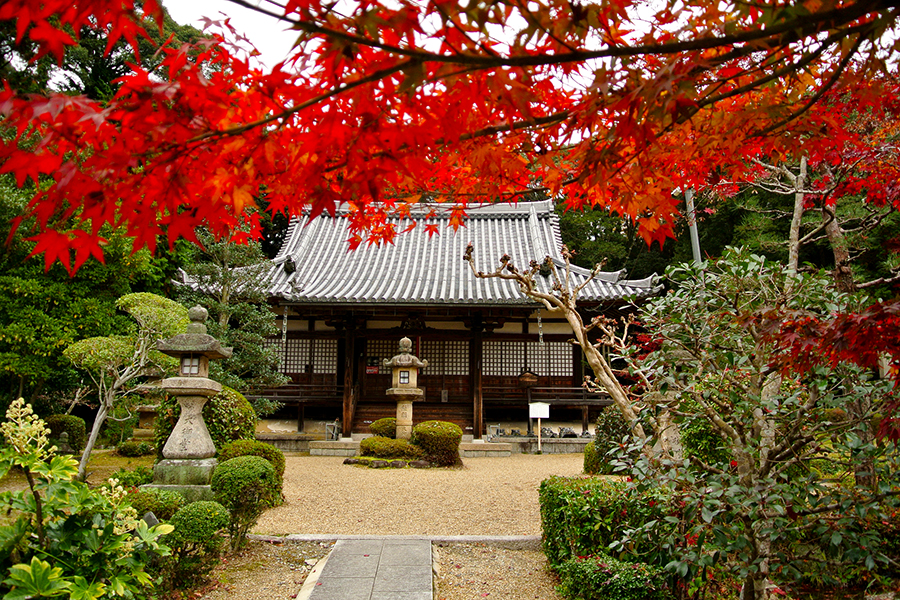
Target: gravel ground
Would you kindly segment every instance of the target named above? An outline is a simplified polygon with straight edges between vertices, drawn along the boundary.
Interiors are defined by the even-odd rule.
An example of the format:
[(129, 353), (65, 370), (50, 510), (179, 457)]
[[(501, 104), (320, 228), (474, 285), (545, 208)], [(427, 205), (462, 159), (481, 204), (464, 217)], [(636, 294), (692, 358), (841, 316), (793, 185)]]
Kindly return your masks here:
[[(578, 476), (582, 469), (582, 455), (514, 455), (508, 458), (468, 458), (461, 469), (371, 469), (343, 464), (342, 457), (287, 456), (284, 485), (285, 504), (264, 513), (253, 532), (268, 535), (307, 534), (344, 535), (418, 535), (441, 536), (466, 535), (540, 535), (538, 488), (542, 480), (552, 475)], [(451, 543), (434, 547), (437, 568), (435, 600), (471, 600), (479, 597), (509, 600), (560, 600), (553, 587), (558, 583), (539, 549)], [(241, 555), (229, 557), (212, 576), (215, 583), (206, 590), (201, 600), (277, 600), (294, 598), (315, 562), (327, 554), (332, 544), (309, 542), (279, 544), (253, 540)]]
[(415, 535), (445, 536), (450, 535), (540, 535), (538, 488), (541, 481), (552, 475), (574, 476), (582, 473), (583, 457), (580, 453), (560, 455), (513, 455), (507, 458), (468, 458), (462, 468), (446, 469), (373, 469), (342, 464), (342, 457), (287, 456), (286, 463), (283, 506), (267, 511), (260, 519), (253, 533), (280, 535), (295, 533), (314, 534)]

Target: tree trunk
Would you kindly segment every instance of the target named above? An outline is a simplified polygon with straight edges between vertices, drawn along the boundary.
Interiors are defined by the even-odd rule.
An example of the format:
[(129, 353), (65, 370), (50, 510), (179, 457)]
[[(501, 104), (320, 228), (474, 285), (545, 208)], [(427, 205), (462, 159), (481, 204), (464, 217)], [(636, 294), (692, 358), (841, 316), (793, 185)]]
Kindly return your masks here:
[(793, 214), (790, 229), (789, 237), (788, 260), (788, 269), (790, 273), (797, 273), (799, 264), (800, 238), (800, 227), (803, 215), (805, 211), (804, 207), (805, 197), (803, 190), (806, 181), (807, 171), (807, 162), (805, 156), (801, 158), (800, 167), (800, 171), (794, 181), (794, 188), (795, 190)]
[[(89, 436), (79, 462), (78, 479), (82, 481), (86, 480), (86, 468), (93, 448), (98, 438), (102, 426), (105, 421), (112, 403), (112, 397), (102, 399)], [(107, 396), (114, 393), (112, 390), (108, 390)]]
[(837, 290), (847, 293), (855, 293), (857, 289), (850, 267), (850, 259), (848, 247), (844, 233), (837, 220), (836, 212), (833, 216), (823, 209), (822, 214), (826, 232), (832, 249), (835, 267), (833, 274)]

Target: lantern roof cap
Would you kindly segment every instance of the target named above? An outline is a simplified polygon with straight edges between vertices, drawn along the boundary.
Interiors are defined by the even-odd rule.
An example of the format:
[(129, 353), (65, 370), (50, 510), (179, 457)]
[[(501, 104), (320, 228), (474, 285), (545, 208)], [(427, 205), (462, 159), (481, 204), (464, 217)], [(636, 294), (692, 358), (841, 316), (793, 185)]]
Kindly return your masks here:
[(189, 309), (188, 315), (190, 320), (186, 333), (176, 335), (170, 338), (157, 341), (157, 350), (163, 353), (177, 358), (189, 354), (198, 354), (203, 355), (212, 360), (231, 357), (233, 348), (223, 347), (217, 339), (208, 334), (205, 323), (208, 317), (208, 312), (201, 305)]

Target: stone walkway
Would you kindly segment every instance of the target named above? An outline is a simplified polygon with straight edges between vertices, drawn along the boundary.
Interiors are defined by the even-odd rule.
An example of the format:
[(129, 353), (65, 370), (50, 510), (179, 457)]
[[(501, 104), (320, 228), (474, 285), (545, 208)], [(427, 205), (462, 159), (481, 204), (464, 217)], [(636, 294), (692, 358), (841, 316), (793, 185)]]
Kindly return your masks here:
[(337, 541), (328, 557), (314, 569), (298, 596), (298, 600), (432, 600), (433, 594), (431, 541), (427, 539), (341, 539)]

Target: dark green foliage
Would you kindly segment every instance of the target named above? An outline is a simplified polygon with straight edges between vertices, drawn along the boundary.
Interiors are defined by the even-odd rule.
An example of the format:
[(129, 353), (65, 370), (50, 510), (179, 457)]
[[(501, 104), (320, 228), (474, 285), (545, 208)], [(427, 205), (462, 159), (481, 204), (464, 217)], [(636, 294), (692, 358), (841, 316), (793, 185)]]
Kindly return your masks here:
[(590, 474), (609, 474), (613, 472), (612, 457), (610, 453), (619, 449), (624, 440), (630, 433), (628, 425), (618, 409), (614, 406), (609, 406), (602, 409), (596, 421), (596, 437), (584, 450), (584, 472)]
[(279, 499), (278, 484), (274, 467), (268, 460), (257, 456), (241, 456), (221, 463), (214, 470), (211, 482), (211, 487), (217, 501), (229, 510), (231, 516), (228, 527), (231, 538), (232, 549), (237, 550), (243, 546), (247, 533), (256, 522), (264, 510), (275, 505)]
[(130, 440), (120, 443), (116, 448), (116, 453), (121, 456), (130, 457), (137, 457), (149, 455), (154, 453), (155, 449), (150, 443), (136, 440)]
[(679, 423), (679, 428), (684, 456), (698, 460), (707, 465), (719, 465), (727, 463), (731, 460), (731, 454), (722, 438), (716, 431), (712, 423), (708, 419), (696, 418)]
[(185, 505), (185, 500), (182, 495), (174, 491), (150, 487), (146, 487), (130, 492), (127, 497), (127, 501), (135, 508), (139, 516), (143, 516), (146, 512), (152, 512), (159, 520), (164, 521), (171, 519), (174, 514)]
[(169, 589), (184, 589), (194, 587), (205, 580), (218, 563), (224, 539), (222, 532), (229, 524), (229, 514), (227, 509), (217, 502), (208, 501), (192, 502), (178, 511), (171, 518), (170, 523), (175, 529), (165, 539), (172, 552), (170, 556), (164, 558), (161, 569), (163, 577), (163, 586)]
[[(182, 286), (179, 290), (179, 301), (186, 306), (201, 305), (209, 311), (210, 318), (207, 323), (209, 334), (217, 338), (223, 346), (231, 346), (241, 349), (226, 359), (211, 364), (211, 378), (244, 393), (255, 393), (284, 384), (288, 379), (277, 371), (278, 351), (267, 343), (269, 338), (279, 332), (267, 303), (267, 293), (262, 283), (271, 263), (256, 242), (238, 243), (225, 239), (217, 239), (206, 231), (198, 231), (199, 244), (193, 247), (183, 269), (195, 286)], [(268, 408), (261, 404), (260, 409)]]
[(555, 570), (560, 577), (561, 583), (557, 589), (566, 599), (577, 600), (668, 600), (674, 597), (669, 590), (665, 573), (662, 569), (639, 563), (622, 562), (599, 552), (596, 556), (574, 557), (558, 565)]
[(60, 435), (65, 431), (68, 435), (68, 443), (76, 453), (82, 452), (86, 439), (86, 428), (85, 421), (81, 418), (73, 415), (59, 414), (46, 417), (46, 423), (51, 432), (50, 436), (55, 440), (59, 440)]
[[(232, 389), (225, 387), (220, 393), (214, 396), (204, 405), (202, 413), (214, 445), (219, 450), (228, 442), (240, 439), (254, 440), (257, 417), (252, 407), (243, 395)], [(158, 455), (161, 459), (162, 449), (177, 422), (181, 409), (174, 397), (168, 396), (161, 400), (157, 408), (157, 417), (155, 421), (155, 441)]]
[(368, 456), (386, 459), (394, 459), (415, 460), (424, 457), (424, 452), (420, 448), (411, 444), (407, 440), (397, 439), (393, 439), (379, 436), (367, 437), (360, 442), (360, 452), (362, 456)]
[(255, 440), (236, 440), (226, 444), (220, 449), (219, 456), (219, 461), (223, 462), (239, 456), (259, 456), (269, 461), (274, 467), (278, 484), (278, 493), (279, 505), (282, 496), (283, 478), (285, 467), (285, 458), (283, 452), (270, 444)]
[(459, 453), (459, 447), (462, 435), (461, 427), (453, 423), (441, 421), (425, 421), (414, 426), (412, 432), (411, 443), (422, 449), (425, 455), (426, 459), (440, 466), (453, 466), (461, 464)]
[(126, 488), (137, 487), (152, 482), (153, 478), (153, 472), (149, 467), (143, 466), (139, 466), (133, 470), (122, 468), (117, 470), (110, 478), (118, 480), (119, 484)]
[(396, 438), (396, 418), (392, 417), (385, 418), (379, 419), (370, 424), (370, 429), (374, 436), (377, 436), (387, 438)]
[[(628, 487), (626, 483), (617, 479), (551, 477), (541, 483), (539, 495), (543, 536), (543, 549), (550, 563), (554, 568), (569, 559), (578, 556), (588, 556), (601, 551), (607, 551), (612, 543), (619, 540), (625, 530), (637, 528), (651, 521), (665, 518), (666, 497), (662, 489), (652, 493), (640, 493)], [(617, 557), (623, 560), (637, 559), (645, 552), (654, 548), (638, 544)]]

